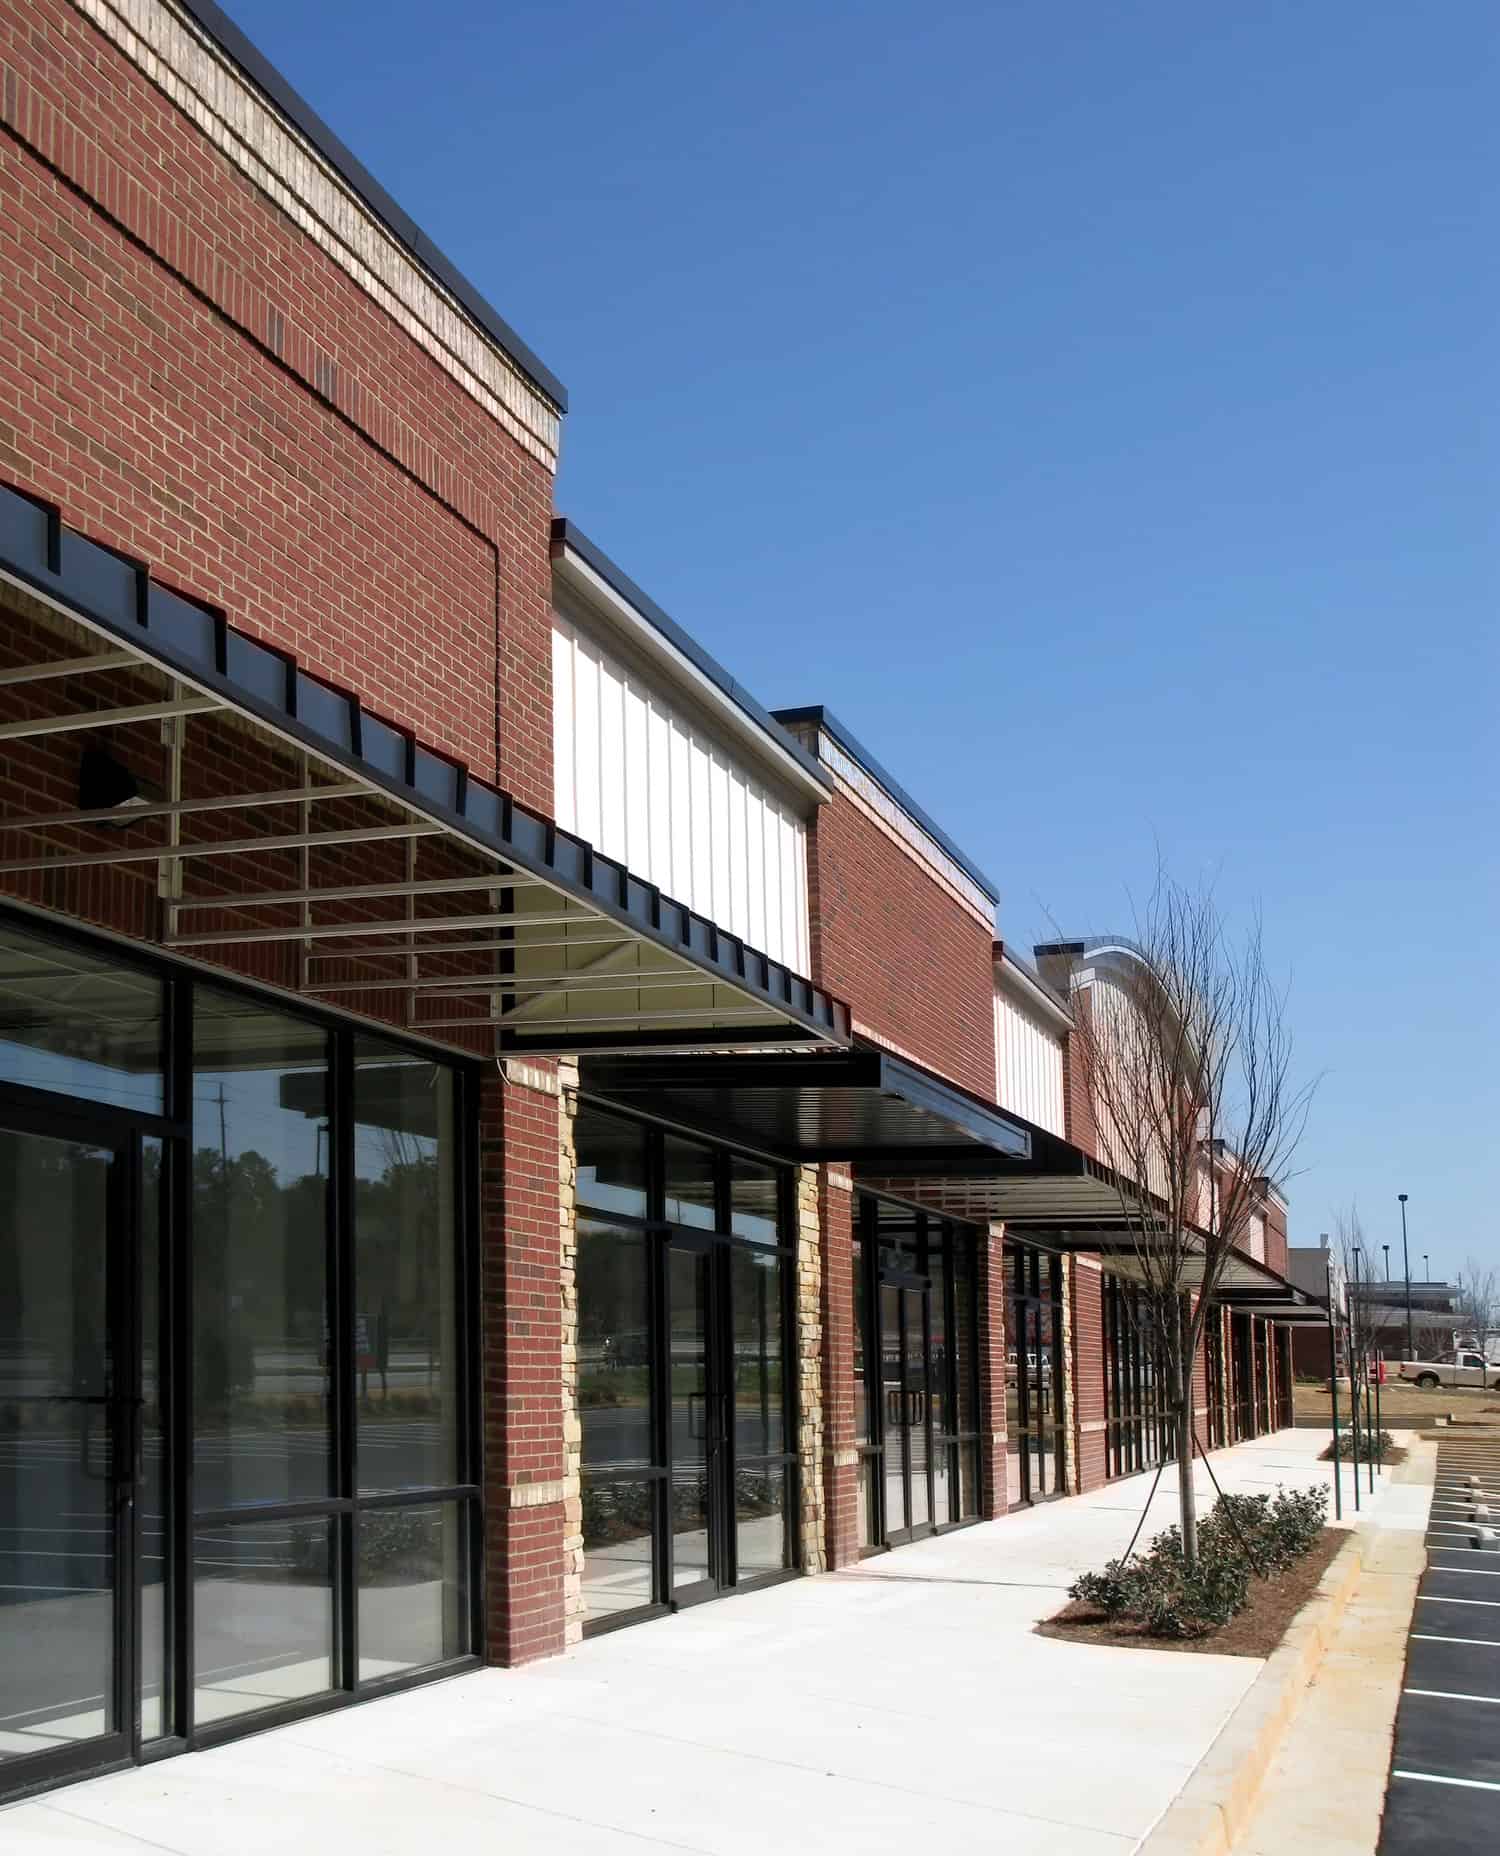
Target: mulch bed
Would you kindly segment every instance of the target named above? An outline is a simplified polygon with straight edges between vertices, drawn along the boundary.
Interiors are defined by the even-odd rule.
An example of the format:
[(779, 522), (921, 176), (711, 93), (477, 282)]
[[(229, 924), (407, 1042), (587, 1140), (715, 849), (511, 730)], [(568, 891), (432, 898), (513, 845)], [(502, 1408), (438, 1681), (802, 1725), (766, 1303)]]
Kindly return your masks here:
[[(1405, 1462), (1408, 1454), (1406, 1447), (1393, 1444), (1375, 1465), (1378, 1470), (1389, 1469)], [(1340, 1466), (1347, 1469), (1353, 1462), (1352, 1448), (1349, 1440), (1347, 1436), (1341, 1438), (1339, 1456)], [(1333, 1462), (1333, 1449), (1331, 1443), (1321, 1454), (1320, 1461)], [(1362, 1445), (1359, 1461), (1362, 1470), (1366, 1467), (1367, 1460)]]
[(1066, 1640), (1113, 1646), (1266, 1658), (1278, 1647), (1296, 1613), (1312, 1597), (1324, 1572), (1350, 1536), (1346, 1531), (1327, 1528), (1308, 1553), (1285, 1572), (1270, 1579), (1251, 1578), (1248, 1605), (1230, 1623), (1202, 1637), (1187, 1639), (1152, 1638), (1140, 1624), (1107, 1620), (1094, 1606), (1075, 1600), (1036, 1627), (1037, 1634)]

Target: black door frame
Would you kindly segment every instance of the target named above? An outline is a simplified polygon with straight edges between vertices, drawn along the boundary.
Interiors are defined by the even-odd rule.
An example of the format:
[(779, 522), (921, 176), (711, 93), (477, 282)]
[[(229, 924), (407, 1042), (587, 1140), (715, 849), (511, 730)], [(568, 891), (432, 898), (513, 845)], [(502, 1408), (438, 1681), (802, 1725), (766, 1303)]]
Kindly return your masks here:
[[(879, 1417), (884, 1454), (881, 1487), (882, 1519), (886, 1544), (895, 1547), (928, 1537), (935, 1531), (931, 1378), (931, 1298), (933, 1287), (932, 1276), (877, 1266), (877, 1292), (889, 1286), (897, 1291), (897, 1330), (894, 1337), (885, 1334), (883, 1320), (877, 1315), (881, 1348), (894, 1340), (900, 1365), (900, 1396), (903, 1415), (914, 1390), (910, 1378), (913, 1355), (908, 1326), (915, 1300), (921, 1330), (917, 1355), (921, 1365), (920, 1418), (916, 1425), (904, 1417), (893, 1426), (888, 1409), (889, 1395), (883, 1375)], [(912, 1433), (919, 1429), (927, 1442), (922, 1472), (926, 1482), (927, 1507), (925, 1521), (914, 1521), (912, 1500), (914, 1476)], [(893, 1448), (899, 1452), (903, 1511), (897, 1526), (888, 1510)]]
[(726, 1245), (714, 1234), (673, 1226), (664, 1245), (665, 1300), (662, 1338), (666, 1351), (665, 1397), (662, 1402), (668, 1415), (668, 1458), (675, 1478), (670, 1413), (672, 1406), (672, 1253), (701, 1258), (703, 1266), (702, 1332), (704, 1355), (705, 1512), (708, 1555), (708, 1575), (686, 1586), (674, 1585), (676, 1532), (671, 1507), (673, 1481), (669, 1479), (668, 1525), (665, 1538), (669, 1602), (674, 1611), (717, 1598), (735, 1587), (733, 1531), (730, 1521), (733, 1485), (733, 1440), (727, 1420), (730, 1333)]
[(138, 1480), (141, 1430), (139, 1301), (141, 1122), (157, 1119), (107, 1105), (54, 1096), (19, 1085), (0, 1083), (0, 1131), (104, 1149), (112, 1154), (106, 1199), (104, 1329), (110, 1363), (109, 1384), (101, 1401), (108, 1407), (113, 1565), (112, 1730), (81, 1743), (24, 1756), (0, 1766), (0, 1805), (66, 1783), (127, 1767), (137, 1762), (140, 1751), (140, 1628)]
[[(26, 1759), (24, 1775), (0, 1764), (0, 1805), (82, 1778), (214, 1745), (483, 1667), (487, 1609), (480, 1448), (479, 1192), (477, 1086), (482, 1064), (407, 1037), (399, 1027), (327, 1009), (237, 975), (116, 941), (79, 924), (38, 915), (0, 900), (0, 925), (154, 979), (161, 985), (163, 1105), (161, 1112), (125, 1107), (0, 1079), (0, 1125), (113, 1148), (118, 1152), (119, 1227), (129, 1260), (110, 1312), (126, 1325), (128, 1344), (117, 1356), (127, 1376), (129, 1434), (117, 1460), (132, 1465), (126, 1551), (116, 1557), (130, 1602), (121, 1606), (129, 1665), (124, 1749), (106, 1763), (74, 1748)], [(315, 1505), (335, 1520), (335, 1687), (328, 1693), (201, 1725), (192, 1718), (193, 1529), (216, 1516), (195, 1507), (193, 1474), (191, 1180), (194, 991), (203, 986), (321, 1029), (329, 1045), (330, 1119), (346, 1125), (352, 1113), (350, 1053), (363, 1036), (449, 1070), (453, 1084), (457, 1416), (460, 1483), (356, 1497), (352, 1492), (317, 1504), (266, 1504), (234, 1512), (234, 1521), (280, 1520)], [(467, 1651), (419, 1668), (361, 1682), (357, 1677), (357, 1526), (361, 1511), (434, 1505), (455, 1500), (463, 1506)], [(141, 1532), (138, 1500), (142, 1370), (141, 1226), (142, 1142), (154, 1137), (163, 1145), (158, 1284), (165, 1395), (162, 1414), (168, 1512), (164, 1519), (171, 1578), (163, 1655), (165, 1695), (161, 1735), (143, 1743), (140, 1732)], [(351, 1313), (352, 1169), (344, 1140), (329, 1205), (331, 1335), (345, 1428), (334, 1440), (341, 1465), (352, 1447), (355, 1407), (352, 1332), (341, 1332), (339, 1317)]]

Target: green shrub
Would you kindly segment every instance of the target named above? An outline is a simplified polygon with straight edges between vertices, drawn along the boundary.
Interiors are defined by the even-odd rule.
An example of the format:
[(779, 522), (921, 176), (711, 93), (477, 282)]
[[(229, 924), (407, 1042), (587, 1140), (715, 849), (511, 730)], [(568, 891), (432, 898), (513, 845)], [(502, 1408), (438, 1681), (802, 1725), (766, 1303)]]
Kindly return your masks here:
[(1326, 1522), (1327, 1490), (1279, 1491), (1274, 1495), (1225, 1495), (1198, 1526), (1198, 1565), (1187, 1570), (1179, 1527), (1171, 1526), (1158, 1533), (1141, 1553), (1108, 1562), (1100, 1571), (1082, 1574), (1069, 1589), (1070, 1597), (1089, 1605), (1111, 1621), (1138, 1620), (1150, 1636), (1179, 1639), (1199, 1637), (1228, 1623), (1247, 1603), (1251, 1576), (1267, 1577), (1283, 1570), (1313, 1547)]

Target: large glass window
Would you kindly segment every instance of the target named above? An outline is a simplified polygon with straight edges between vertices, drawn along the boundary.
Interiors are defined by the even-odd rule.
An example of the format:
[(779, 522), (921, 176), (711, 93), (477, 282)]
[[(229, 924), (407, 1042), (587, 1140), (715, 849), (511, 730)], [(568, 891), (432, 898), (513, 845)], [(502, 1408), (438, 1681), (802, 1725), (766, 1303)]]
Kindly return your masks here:
[(856, 1433), (861, 1453), (857, 1498), (859, 1539), (865, 1549), (896, 1543), (979, 1515), (978, 1358), (975, 1239), (970, 1229), (861, 1194), (857, 1202), (854, 1265)]
[(0, 925), (0, 1078), (19, 1085), (159, 1115), (164, 1107), (163, 1034), (163, 988), (160, 981), (124, 964), (83, 952), (71, 943), (4, 925)]
[(1006, 1380), (1009, 1500), (1014, 1504), (1043, 1500), (1066, 1491), (1066, 1434), (1064, 1404), (1063, 1294), (1061, 1260), (1026, 1245), (1007, 1246), (1008, 1291)]
[(194, 1338), (195, 1501), (200, 1510), (321, 1498), (335, 1492), (331, 1416), (332, 1365), (328, 1331), (329, 1204), (328, 1036), (319, 1028), (235, 994), (195, 988), (192, 1182)]
[[(201, 985), (193, 989), (192, 1198), (195, 1717), (199, 1724), (306, 1696), (396, 1677), (472, 1649), (470, 1566), (478, 1494), (466, 1462), (455, 1072), (379, 1037), (325, 1030), (240, 994)], [(352, 1585), (356, 1632), (339, 1643), (332, 1621)], [(332, 1307), (333, 1281), (344, 1283), (339, 1314)]]
[(1115, 1477), (1152, 1467), (1173, 1453), (1172, 1425), (1164, 1404), (1164, 1382), (1153, 1339), (1155, 1329), (1146, 1293), (1141, 1287), (1107, 1271), (1103, 1278), (1104, 1349), (1107, 1473)]
[[(473, 1650), (478, 1501), (460, 1171), (466, 1074), (386, 1038), (325, 1025), (226, 984), (150, 976), (120, 959), (0, 924), (0, 1379), (0, 1509), (21, 1598), (0, 1606), (22, 1629), (22, 1655), (0, 1658), (0, 1716), (18, 1726), (0, 1734), (0, 1762), (122, 1730), (138, 1706), (142, 1742), (162, 1740), (449, 1663)], [(17, 1449), (9, 1504), (4, 1442), (37, 1431), (37, 1450)], [(114, 1557), (130, 1514), (135, 1551)], [(629, 1192), (626, 1172), (606, 1169), (617, 1191)]]
[(198, 1726), (326, 1692), (336, 1686), (333, 1652), (333, 1524), (324, 1518), (200, 1526), (194, 1540), (194, 1652), (196, 1672), (195, 1719)]
[(358, 1487), (362, 1493), (452, 1485), (458, 1478), (459, 1367), (457, 1329), (453, 1072), (371, 1038), (355, 1041), (353, 1078), (355, 1359), (358, 1393)]
[(578, 1190), (578, 1370), (586, 1623), (596, 1628), (664, 1603), (709, 1595), (791, 1565), (794, 1480), (787, 1345), (791, 1287), (786, 1170), (583, 1105), (575, 1123)]

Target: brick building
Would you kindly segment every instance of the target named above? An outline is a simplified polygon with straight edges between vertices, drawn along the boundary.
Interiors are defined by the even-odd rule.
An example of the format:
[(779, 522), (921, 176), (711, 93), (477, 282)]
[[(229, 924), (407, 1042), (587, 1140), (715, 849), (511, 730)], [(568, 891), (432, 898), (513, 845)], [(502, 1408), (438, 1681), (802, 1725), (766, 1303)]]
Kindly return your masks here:
[[(1, 1796), (172, 1753), (479, 1664), (551, 1655), (587, 1633), (846, 1561), (1151, 1465), (1166, 1433), (1132, 1327), (1067, 1027), (1117, 949), (1048, 977), (994, 940), (996, 888), (827, 709), (767, 712), (552, 505), (564, 388), (208, 0), (0, 0), (0, 1202)], [(1268, 1193), (1262, 1230), (1209, 1334), (1201, 1413), (1213, 1443), (1267, 1429), (1283, 1414), (1285, 1207)]]

